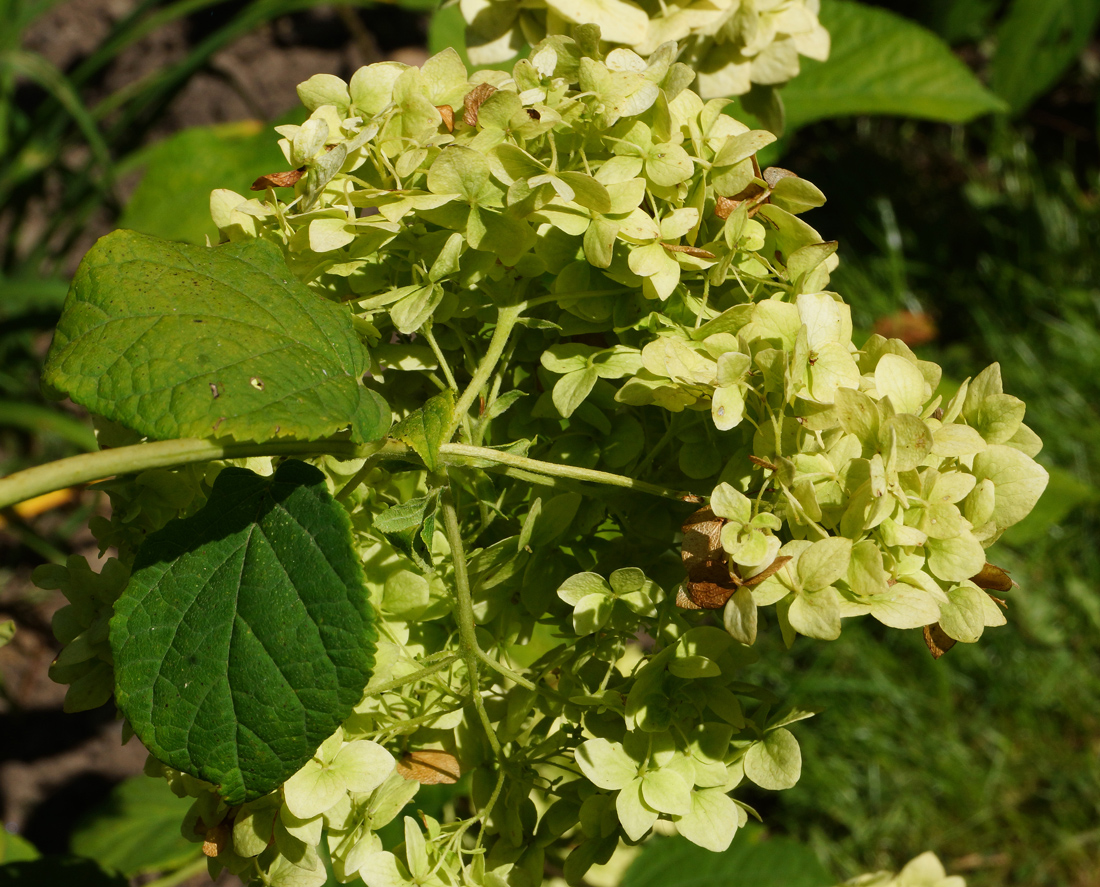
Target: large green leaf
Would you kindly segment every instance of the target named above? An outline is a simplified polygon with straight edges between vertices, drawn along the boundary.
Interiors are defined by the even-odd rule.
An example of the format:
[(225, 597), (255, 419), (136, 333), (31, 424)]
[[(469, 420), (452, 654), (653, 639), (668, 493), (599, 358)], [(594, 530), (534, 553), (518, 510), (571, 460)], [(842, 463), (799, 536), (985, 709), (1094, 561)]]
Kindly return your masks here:
[(1014, 113), (1022, 111), (1036, 98), (1052, 86), (1089, 43), (1100, 12), (1100, 0), (1015, 0), (998, 30), (997, 48), (990, 67), (990, 80), (992, 89), (1007, 101)]
[(695, 845), (680, 837), (654, 840), (631, 865), (622, 881), (622, 887), (713, 887), (718, 884), (727, 887), (827, 887), (835, 883), (810, 849), (794, 841), (780, 837), (763, 840), (759, 830), (745, 829), (740, 831), (726, 851), (717, 853)]
[(149, 536), (138, 551), (130, 583), (116, 605), (109, 634), (117, 676), (116, 701), (143, 743), (161, 762), (213, 783), (227, 803), (238, 804), (271, 791), (296, 772), (350, 713), (369, 679), (374, 659), (373, 614), (345, 511), (328, 494), (321, 471), (300, 461), (287, 461), (270, 479), (236, 467), (222, 470), (204, 509)]
[(847, 0), (823, 0), (820, 19), (833, 38), (830, 58), (824, 63), (802, 58), (802, 73), (781, 92), (791, 130), (818, 119), (859, 114), (889, 114), (962, 123), (982, 114), (1004, 110), (1003, 102), (987, 90), (939, 37), (913, 22), (889, 12)]
[(256, 121), (243, 121), (224, 125), (195, 127), (184, 130), (142, 151), (135, 162), (146, 169), (140, 183), (131, 197), (119, 222), (120, 227), (166, 238), (201, 245), (209, 238), (216, 243), (220, 235), (210, 216), (210, 192), (218, 187), (244, 192), (257, 177), (286, 169), (287, 163), (268, 127)]
[(185, 245), (127, 231), (117, 231), (99, 240), (79, 266), (47, 359), (44, 379), (82, 406), (155, 439), (224, 437), (260, 441), (281, 437), (319, 438), (351, 425), (353, 435), (362, 440), (377, 439), (389, 428), (389, 411), (381, 399), (359, 382), (368, 362), (346, 309), (312, 293), (289, 272), (276, 245), (258, 240), (226, 244), (214, 248)]
[(71, 850), (78, 855), (95, 860), (105, 869), (131, 877), (150, 872), (172, 870), (200, 856), (200, 847), (181, 836), (179, 825), (190, 806), (192, 799), (177, 797), (164, 780), (138, 776), (124, 781), (114, 788), (104, 803), (81, 822), (71, 838)]

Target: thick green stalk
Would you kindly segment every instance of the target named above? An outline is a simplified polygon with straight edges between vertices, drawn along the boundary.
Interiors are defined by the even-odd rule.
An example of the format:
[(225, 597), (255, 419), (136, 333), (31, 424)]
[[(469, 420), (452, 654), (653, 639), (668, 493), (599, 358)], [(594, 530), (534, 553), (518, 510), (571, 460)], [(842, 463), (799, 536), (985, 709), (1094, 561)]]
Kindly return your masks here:
[(259, 456), (328, 454), (350, 458), (367, 456), (382, 448), (377, 444), (360, 446), (348, 441), (329, 440), (319, 441), (273, 441), (265, 443), (221, 444), (205, 440), (188, 438), (139, 444), (74, 456), (21, 471), (0, 479), (0, 509), (49, 492), (114, 476), (205, 461)]

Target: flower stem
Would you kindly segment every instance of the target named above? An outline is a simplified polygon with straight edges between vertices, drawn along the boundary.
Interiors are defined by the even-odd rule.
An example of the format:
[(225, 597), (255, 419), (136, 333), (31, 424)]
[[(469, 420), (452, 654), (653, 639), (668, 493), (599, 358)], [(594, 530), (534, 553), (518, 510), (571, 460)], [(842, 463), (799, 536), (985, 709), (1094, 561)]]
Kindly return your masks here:
[(23, 470), (0, 479), (0, 509), (48, 492), (117, 475), (207, 461), (262, 456), (294, 455), (313, 456), (324, 454), (360, 459), (382, 449), (382, 442), (361, 446), (346, 440), (294, 441), (274, 441), (263, 443), (224, 444), (192, 438), (138, 444), (79, 455)]
[(491, 376), (504, 350), (510, 335), (526, 304), (522, 303), (504, 306), (499, 309), (497, 323), (489, 343), (476, 371), (456, 404), (452, 421), (442, 439), (450, 440), (468, 412), (471, 406)]

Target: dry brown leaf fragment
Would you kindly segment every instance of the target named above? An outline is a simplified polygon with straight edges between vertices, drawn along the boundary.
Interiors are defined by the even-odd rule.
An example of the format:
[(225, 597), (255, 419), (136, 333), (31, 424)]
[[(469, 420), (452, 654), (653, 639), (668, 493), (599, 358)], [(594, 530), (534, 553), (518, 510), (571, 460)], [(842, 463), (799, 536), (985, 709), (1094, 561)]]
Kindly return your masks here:
[(426, 785), (445, 784), (454, 784), (461, 777), (461, 770), (458, 762), (454, 755), (442, 750), (426, 749), (406, 752), (396, 763), (396, 770), (403, 777)]
[(498, 89), (487, 83), (481, 83), (470, 90), (465, 97), (463, 119), (466, 124), (472, 127), (477, 125), (479, 107)]
[(1014, 587), (1018, 587), (1007, 571), (1000, 567), (987, 562), (979, 573), (971, 578), (972, 583), (983, 589), (1004, 592), (1008, 592)]
[(449, 132), (453, 132), (454, 128), (454, 112), (451, 106), (447, 105), (443, 105), (441, 106), (436, 106), (436, 110), (440, 113), (443, 123)]
[(202, 847), (203, 854), (209, 858), (215, 858), (230, 847), (231, 827), (228, 821), (224, 821), (206, 830)]
[(683, 245), (675, 245), (661, 242), (661, 244), (666, 250), (683, 253), (699, 258), (708, 259), (716, 259), (715, 254), (703, 249), (691, 246)]
[(255, 191), (262, 191), (268, 188), (293, 187), (301, 178), (305, 174), (307, 167), (303, 166), (297, 169), (283, 172), (278, 172), (261, 176), (252, 183), (250, 190)]
[(923, 630), (925, 642), (934, 659), (938, 659), (955, 645), (956, 641), (945, 633), (937, 622), (931, 625), (925, 626)]
[(772, 471), (779, 471), (778, 466), (766, 460), (751, 454), (748, 457), (751, 463), (759, 467), (768, 469)]
[(741, 580), (741, 584), (748, 587), (756, 586), (776, 573), (793, 558), (790, 556), (777, 556), (767, 568), (747, 579)]

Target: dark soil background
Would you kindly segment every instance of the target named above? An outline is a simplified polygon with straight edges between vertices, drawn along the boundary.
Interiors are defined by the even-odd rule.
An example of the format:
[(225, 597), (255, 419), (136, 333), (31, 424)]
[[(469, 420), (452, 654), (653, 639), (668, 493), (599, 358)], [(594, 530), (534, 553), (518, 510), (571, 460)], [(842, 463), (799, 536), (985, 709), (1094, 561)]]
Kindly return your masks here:
[[(0, 808), (6, 830), (23, 836), (44, 853), (66, 853), (74, 825), (122, 779), (140, 773), (147, 755), (136, 739), (121, 745), (121, 725), (111, 705), (72, 716), (61, 712), (65, 688), (50, 681), (46, 671), (59, 649), (50, 629), (51, 615), (66, 603), (60, 592), (43, 592), (32, 585), (29, 574), (44, 557), (25, 544), (30, 536), (19, 532), (20, 518), (9, 512), (0, 522), (0, 618), (13, 618), (18, 626), (13, 642), (0, 649), (0, 682), (8, 698), (0, 697)], [(271, 121), (298, 104), (295, 86), (316, 73), (330, 73), (347, 78), (362, 65), (389, 59), (416, 65), (425, 59), (427, 17), (391, 5), (369, 9), (323, 7), (279, 18), (241, 38), (222, 51), (175, 96), (145, 137), (149, 144), (186, 127), (253, 119)], [(138, 6), (134, 0), (69, 0), (37, 20), (25, 35), (24, 47), (43, 55), (64, 72), (72, 69), (101, 43), (113, 24)], [(181, 57), (247, 4), (233, 1), (161, 28), (122, 53), (99, 80), (88, 97), (90, 103)], [(33, 521), (36, 536), (70, 539), (65, 553), (87, 557), (95, 571), (103, 563), (94, 540), (84, 527), (89, 510), (107, 508), (103, 494), (84, 492), (80, 501)], [(105, 207), (69, 252), (65, 270), (71, 273), (90, 244), (113, 228), (114, 215)], [(20, 87), (19, 104), (30, 109), (45, 96), (31, 84)], [(42, 358), (51, 339), (39, 335), (32, 348)], [(43, 223), (50, 211), (48, 201), (36, 207)], [(123, 201), (136, 182), (121, 182)], [(223, 877), (218, 884), (240, 884), (236, 878)], [(189, 883), (210, 883), (204, 874)]]

